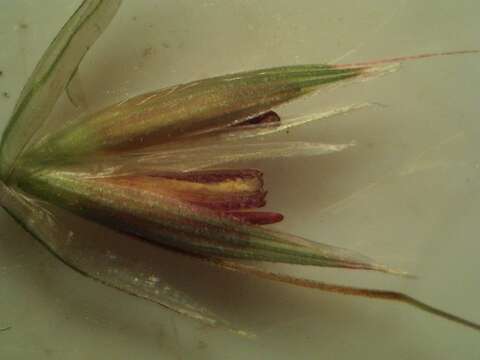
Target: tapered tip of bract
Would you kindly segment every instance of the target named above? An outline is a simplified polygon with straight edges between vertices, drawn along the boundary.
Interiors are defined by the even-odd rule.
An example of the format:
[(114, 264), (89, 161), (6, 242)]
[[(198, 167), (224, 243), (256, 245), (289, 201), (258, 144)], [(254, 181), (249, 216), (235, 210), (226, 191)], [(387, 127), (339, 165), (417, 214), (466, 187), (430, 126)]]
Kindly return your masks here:
[(336, 68), (341, 69), (348, 69), (351, 71), (355, 70), (359, 72), (357, 77), (360, 81), (364, 80), (368, 80), (390, 74), (396, 72), (400, 67), (400, 62), (395, 62), (377, 63), (371, 63), (373, 64), (365, 63), (357, 64), (339, 65), (335, 65)]
[(431, 58), (440, 57), (460, 55), (471, 55), (480, 53), (480, 49), (475, 49), (471, 50), (465, 50), (451, 51), (431, 53), (427, 53), (389, 58), (363, 62), (347, 64), (334, 65), (339, 68), (370, 67), (374, 67), (383, 65), (394, 64), (398, 64), (410, 61), (414, 61)]
[(441, 57), (461, 55), (472, 55), (480, 53), (480, 49), (475, 49), (471, 50), (449, 51), (444, 52), (428, 53), (413, 55), (395, 57), (363, 62), (347, 64), (339, 64), (331, 65), (338, 69), (350, 69), (348, 70), (358, 69), (364, 75), (368, 77), (375, 76), (379, 76), (396, 71), (402, 63), (432, 58)]
[(372, 266), (372, 270), (378, 271), (389, 274), (414, 279), (418, 277), (406, 271), (400, 269), (392, 268), (382, 264), (373, 264)]
[(360, 270), (367, 270), (385, 273), (387, 274), (409, 278), (416, 278), (416, 276), (406, 271), (399, 269), (390, 267), (386, 265), (378, 263), (360, 254), (357, 255), (357, 256), (347, 260), (339, 263), (340, 267), (344, 267), (349, 269)]

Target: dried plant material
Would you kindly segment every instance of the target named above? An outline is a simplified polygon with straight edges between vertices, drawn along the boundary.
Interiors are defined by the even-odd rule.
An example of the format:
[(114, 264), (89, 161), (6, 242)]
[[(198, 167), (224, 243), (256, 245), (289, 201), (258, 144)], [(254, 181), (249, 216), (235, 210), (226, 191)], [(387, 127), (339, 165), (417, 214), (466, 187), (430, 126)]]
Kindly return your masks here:
[(259, 210), (265, 203), (266, 196), (261, 171), (254, 169), (228, 169), (226, 164), (241, 160), (304, 155), (322, 155), (344, 150), (353, 144), (328, 144), (293, 141), (275, 142), (265, 140), (265, 136), (322, 119), (370, 106), (366, 103), (337, 108), (324, 113), (288, 120), (281, 119), (271, 108), (324, 88), (385, 74), (397, 69), (400, 62), (439, 54), (410, 57), (348, 65), (298, 65), (251, 71), (211, 78), (143, 94), (82, 117), (60, 129), (41, 133), (58, 98), (67, 88), (86, 52), (115, 15), (121, 1), (85, 0), (63, 28), (40, 61), (21, 95), (0, 145), (1, 204), (19, 223), (69, 266), (107, 285), (163, 305), (173, 310), (213, 325), (231, 326), (225, 321), (164, 281), (158, 273), (132, 251), (125, 251), (109, 243), (89, 244), (82, 236), (61, 224), (52, 208), (61, 208), (78, 217), (92, 221), (125, 236), (133, 247), (147, 247), (154, 254), (157, 249), (166, 249), (221, 268), (294, 285), (351, 295), (399, 301), (480, 331), (479, 325), (439, 310), (400, 293), (334, 285), (262, 270), (254, 261), (377, 271), (399, 275), (408, 275), (355, 252), (262, 227), (284, 218), (277, 212)]

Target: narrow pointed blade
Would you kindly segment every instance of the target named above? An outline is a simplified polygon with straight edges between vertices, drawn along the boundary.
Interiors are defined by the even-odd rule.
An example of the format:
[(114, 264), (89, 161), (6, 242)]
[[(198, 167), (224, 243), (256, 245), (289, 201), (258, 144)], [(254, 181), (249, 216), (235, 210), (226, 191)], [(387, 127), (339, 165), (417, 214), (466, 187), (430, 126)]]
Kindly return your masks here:
[(0, 174), (3, 179), (10, 177), (16, 162), (20, 157), (31, 145), (31, 140), (37, 132), (45, 123), (55, 104), (67, 85), (88, 50), (106, 28), (115, 15), (121, 3), (121, 0), (85, 0), (64, 26), (50, 45), (40, 60), (23, 89), (12, 116), (3, 134), (0, 150)]

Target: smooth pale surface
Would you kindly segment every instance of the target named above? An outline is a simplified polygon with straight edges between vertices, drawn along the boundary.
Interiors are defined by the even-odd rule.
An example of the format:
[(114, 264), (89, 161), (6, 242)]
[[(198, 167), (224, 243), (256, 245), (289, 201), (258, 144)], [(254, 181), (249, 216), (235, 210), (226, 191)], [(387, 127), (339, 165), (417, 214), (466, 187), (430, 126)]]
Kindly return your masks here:
[[(292, 271), (318, 279), (399, 290), (451, 312), (479, 322), (480, 287), (478, 281), (480, 186), (478, 85), (480, 78), (480, 56), (457, 56), (405, 64), (399, 72), (374, 80), (322, 93), (283, 108), (279, 111), (285, 116), (315, 112), (334, 106), (367, 101), (385, 105), (290, 131), (281, 137), (293, 140), (319, 140), (327, 142), (357, 142), (357, 147), (340, 154), (306, 159), (280, 160), (250, 164), (265, 169), (270, 208), (283, 212), (287, 218), (278, 228), (320, 241), (351, 248), (419, 275), (419, 280), (406, 280), (380, 274), (354, 273), (340, 270), (296, 269)], [(141, 300), (123, 294), (86, 279), (65, 267), (2, 212), (0, 219), (0, 329), (12, 327), (0, 333), (0, 356), (6, 359), (129, 359), (269, 359), (357, 358), (380, 359), (470, 359), (480, 357), (479, 334), (402, 305), (322, 293), (194, 267), (180, 260), (172, 275), (186, 289), (198, 294), (213, 308), (257, 333), (257, 339), (245, 339), (220, 329), (212, 329)], [(479, 48), (478, 1), (378, 1), (350, 2), (301, 0), (297, 1), (126, 1), (117, 18), (85, 60), (71, 94), (81, 105), (77, 109), (63, 101), (55, 116), (62, 122), (82, 112), (160, 87), (230, 72), (281, 65), (333, 61), (341, 57), (347, 63), (418, 53)], [(19, 92), (42, 52), (81, 1), (1, 1), (0, 19), (0, 118), (3, 124), (11, 113)]]

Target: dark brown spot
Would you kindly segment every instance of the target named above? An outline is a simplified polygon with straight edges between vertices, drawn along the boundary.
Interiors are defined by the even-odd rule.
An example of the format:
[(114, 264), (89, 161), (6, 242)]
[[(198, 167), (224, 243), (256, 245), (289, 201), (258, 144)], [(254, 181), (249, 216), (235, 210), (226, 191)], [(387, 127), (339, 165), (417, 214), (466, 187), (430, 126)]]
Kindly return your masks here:
[(145, 58), (150, 56), (153, 55), (154, 51), (153, 47), (150, 46), (150, 47), (145, 48), (143, 51), (142, 56)]
[(269, 111), (267, 112), (259, 115), (248, 119), (233, 126), (257, 125), (262, 124), (272, 124), (279, 123), (281, 120), (280, 116), (275, 112), (273, 111)]

